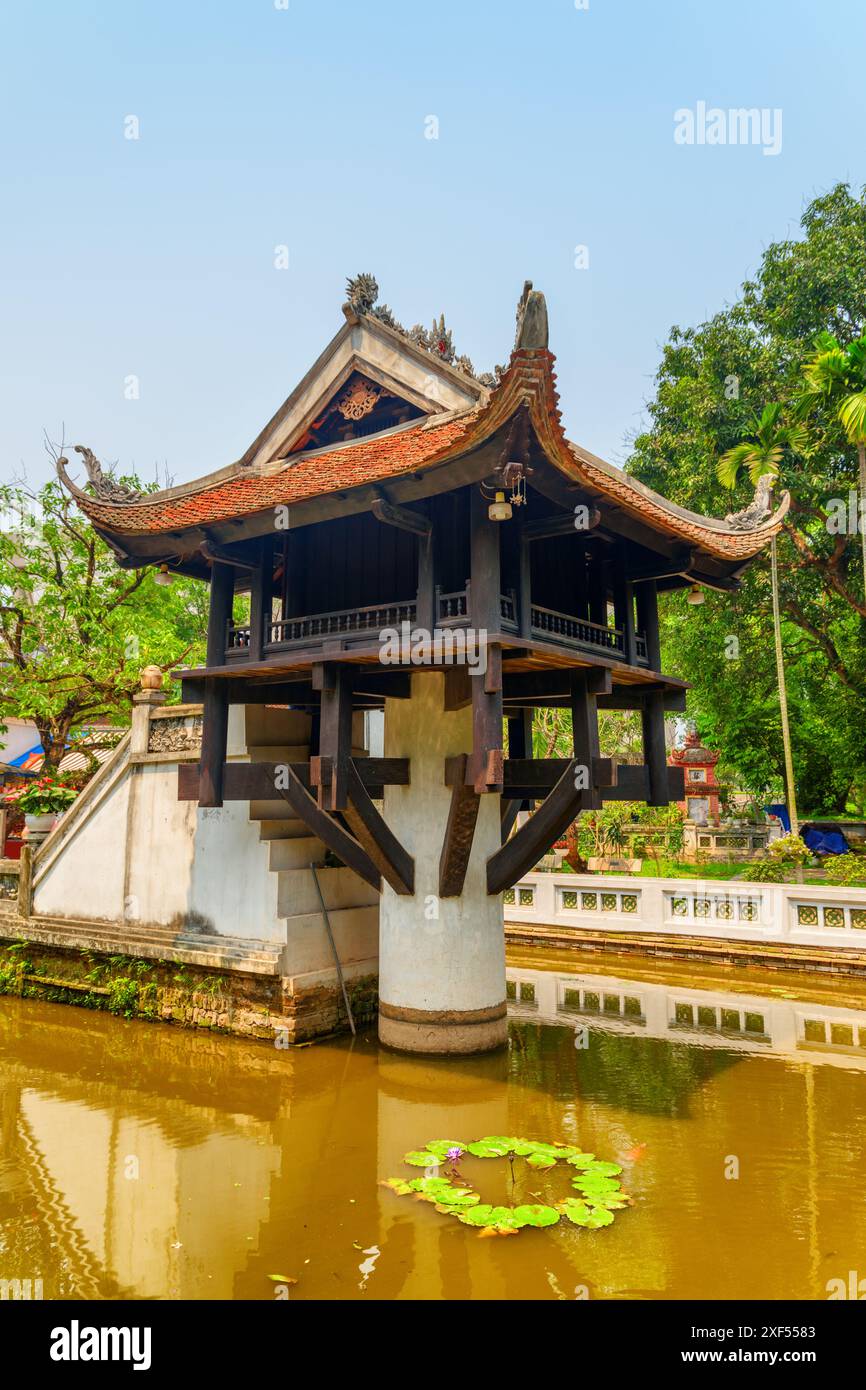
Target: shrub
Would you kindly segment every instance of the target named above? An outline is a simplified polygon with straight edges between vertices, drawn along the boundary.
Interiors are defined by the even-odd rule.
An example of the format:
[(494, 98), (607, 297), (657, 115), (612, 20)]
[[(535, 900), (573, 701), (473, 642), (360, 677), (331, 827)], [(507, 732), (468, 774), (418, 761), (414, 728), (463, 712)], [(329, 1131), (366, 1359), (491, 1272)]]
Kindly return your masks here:
[(866, 855), (853, 853), (835, 856), (826, 866), (826, 874), (827, 882), (839, 886), (866, 886)]

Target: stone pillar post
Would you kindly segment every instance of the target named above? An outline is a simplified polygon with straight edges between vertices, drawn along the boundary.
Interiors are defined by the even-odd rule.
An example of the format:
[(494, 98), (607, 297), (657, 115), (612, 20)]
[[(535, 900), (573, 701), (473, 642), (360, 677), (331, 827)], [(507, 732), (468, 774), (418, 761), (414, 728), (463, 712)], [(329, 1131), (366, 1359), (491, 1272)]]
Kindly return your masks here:
[(131, 698), (133, 703), (130, 737), (130, 759), (133, 760), (146, 754), (148, 750), (151, 714), (152, 710), (165, 704), (168, 697), (162, 687), (163, 677), (159, 667), (150, 666), (145, 668), (141, 673), (142, 689)]
[(493, 1050), (506, 1040), (505, 961), (502, 899), (486, 892), (486, 860), (500, 845), (500, 796), (482, 794), (470, 860), (460, 897), (439, 898), (439, 865), (452, 794), (445, 783), (445, 759), (472, 752), (472, 707), (444, 711), (444, 676), (440, 673), (413, 674), (410, 700), (387, 700), (385, 715), (385, 756), (410, 758), (410, 785), (386, 787), (384, 816), (415, 860), (415, 895), (398, 895), (384, 883), (380, 906), (380, 1040), (388, 1046), (412, 1052), (465, 1054)]

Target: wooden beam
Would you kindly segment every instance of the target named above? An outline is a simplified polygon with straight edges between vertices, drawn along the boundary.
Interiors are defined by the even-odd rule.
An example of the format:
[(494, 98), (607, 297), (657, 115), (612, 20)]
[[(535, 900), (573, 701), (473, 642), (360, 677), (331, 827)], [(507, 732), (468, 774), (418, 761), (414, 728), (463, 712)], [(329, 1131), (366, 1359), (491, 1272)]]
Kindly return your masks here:
[(531, 598), (531, 554), (530, 541), (526, 534), (525, 523), (519, 535), (519, 553), (518, 557), (519, 573), (519, 591), (518, 606), (519, 632), (521, 636), (530, 639), (532, 635)]
[(378, 891), (381, 891), (381, 877), (379, 871), (362, 845), (335, 820), (320, 807), (288, 765), (285, 765), (285, 776), (280, 778), (276, 794), (282, 796), (313, 836), (319, 838), (344, 863)]
[(344, 811), (348, 803), (348, 786), (352, 747), (352, 670), (346, 665), (339, 665), (323, 676), (318, 756), (311, 758), (311, 781), (318, 789), (318, 801), (321, 808), (333, 811)]
[(452, 794), (439, 865), (439, 897), (459, 896), (463, 889), (473, 842), (480, 802), (480, 797), (472, 785), (467, 785), (469, 760), (465, 754), (446, 759), (445, 772), (446, 785), (451, 785)]
[(267, 537), (262, 539), (259, 549), (259, 562), (252, 571), (250, 593), (250, 626), (249, 661), (261, 660), (264, 638), (265, 611), (270, 616), (273, 557), (273, 547), (272, 538)]
[(649, 793), (646, 802), (652, 806), (666, 806), (669, 802), (667, 771), (667, 755), (664, 722), (664, 703), (661, 691), (645, 694), (642, 716), (642, 724), (644, 755), (649, 775)]
[(199, 789), (199, 805), (204, 808), (220, 808), (223, 804), (223, 772), (226, 761), (227, 743), (228, 709), (227, 691), (223, 682), (216, 680), (207, 680), (205, 689), (202, 722), (202, 738), (199, 763), (200, 776)]
[(371, 509), (373, 516), (380, 522), (422, 536), (428, 536), (432, 530), (429, 518), (400, 506), (388, 502), (383, 496), (372, 502)]
[(432, 634), (437, 625), (435, 581), (435, 555), (432, 525), (428, 522), (427, 532), (418, 535), (417, 559), (416, 627)]
[(231, 620), (235, 577), (232, 569), (226, 565), (214, 564), (211, 574), (209, 612), (207, 631), (206, 662), (207, 667), (224, 665), (228, 625)]
[(536, 865), (541, 857), (569, 826), (583, 806), (586, 792), (576, 787), (576, 776), (580, 764), (577, 759), (569, 762), (552, 791), (521, 828), (487, 860), (487, 890), (489, 894), (496, 894), (513, 885)]
[(456, 711), (469, 705), (472, 699), (472, 681), (467, 666), (453, 666), (445, 669), (443, 707), (446, 712)]
[(410, 896), (414, 893), (415, 871), (414, 860), (390, 829), (374, 804), (361, 778), (355, 761), (350, 759), (348, 771), (348, 805), (342, 813), (343, 821), (376, 868), (397, 894)]
[(539, 518), (524, 525), (523, 534), (530, 541), (564, 535), (584, 535), (587, 531), (595, 529), (601, 521), (601, 512), (595, 507), (587, 504), (588, 514), (587, 524), (578, 529), (575, 524), (576, 519), (573, 511)]
[(650, 579), (638, 585), (635, 590), (638, 619), (638, 627), (645, 633), (648, 665), (652, 671), (661, 671), (660, 633), (658, 613), (658, 593), (656, 579)]
[[(305, 762), (288, 764), (268, 763), (225, 763), (223, 770), (223, 801), (275, 799), (275, 786), (282, 769), (288, 766), (295, 778), (308, 789), (311, 785), (309, 764)], [(410, 765), (408, 759), (392, 758), (360, 758), (354, 761), (356, 769), (362, 783), (371, 796), (387, 785), (410, 785)], [(191, 763), (178, 766), (178, 800), (199, 800), (200, 776), (198, 764)]]
[[(571, 671), (571, 708), (574, 757), (577, 763), (585, 768), (587, 778), (591, 778), (594, 760), (599, 758), (599, 747), (597, 697), (591, 686), (589, 673), (581, 670)], [(598, 809), (601, 805), (601, 798), (591, 781), (582, 809)]]

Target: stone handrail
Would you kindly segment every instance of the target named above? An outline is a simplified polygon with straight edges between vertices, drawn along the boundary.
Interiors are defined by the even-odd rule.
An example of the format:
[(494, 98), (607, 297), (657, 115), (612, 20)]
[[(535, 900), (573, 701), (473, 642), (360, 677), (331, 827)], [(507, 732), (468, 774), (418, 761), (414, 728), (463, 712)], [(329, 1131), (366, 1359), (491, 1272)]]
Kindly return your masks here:
[(635, 932), (747, 941), (784, 942), (792, 945), (839, 947), (866, 952), (866, 889), (800, 884), (763, 884), (736, 880), (649, 878), (627, 875), (531, 873), (504, 894), (506, 922), (553, 926), (573, 933), (577, 942), (582, 931)]

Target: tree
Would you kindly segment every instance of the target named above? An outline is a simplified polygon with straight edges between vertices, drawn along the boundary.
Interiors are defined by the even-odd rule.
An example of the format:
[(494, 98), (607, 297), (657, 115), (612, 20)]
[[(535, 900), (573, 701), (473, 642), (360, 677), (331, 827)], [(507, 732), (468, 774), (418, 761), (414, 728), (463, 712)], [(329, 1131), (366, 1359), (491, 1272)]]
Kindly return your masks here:
[[(760, 417), (753, 420), (752, 431), (745, 439), (724, 453), (717, 466), (718, 480), (733, 490), (742, 471), (746, 471), (756, 491), (756, 501), (768, 510), (774, 484), (777, 479), (786, 451), (803, 454), (809, 446), (802, 426), (784, 426), (781, 421), (781, 406), (776, 403), (765, 405)], [(799, 831), (789, 723), (779, 601), (777, 546), (775, 535), (771, 543), (771, 576), (774, 640), (786, 777), (787, 801), (792, 833), (796, 835)]]
[(816, 407), (835, 407), (849, 442), (856, 446), (858, 457), (859, 495), (856, 513), (860, 532), (864, 590), (866, 596), (866, 335), (843, 347), (833, 334), (826, 332), (818, 335), (815, 344), (815, 353), (803, 366), (805, 387), (798, 400), (799, 411), (804, 416), (809, 416)]
[(31, 718), (36, 724), (48, 768), (59, 765), (71, 735), (98, 719), (128, 720), (132, 696), (140, 686), (140, 671), (147, 663), (166, 671), (193, 652), (200, 656), (206, 621), (207, 585), (177, 578), (169, 588), (155, 585), (153, 568), (124, 571), (58, 483), (49, 483), (36, 494), (23, 484), (0, 487), (0, 504), (7, 519), (0, 536), (0, 715)]
[[(856, 341), (866, 320), (866, 197), (840, 184), (805, 208), (801, 237), (771, 244), (736, 302), (699, 326), (672, 330), (658, 369), (647, 429), (636, 438), (628, 467), (637, 477), (680, 504), (711, 515), (723, 515), (730, 503), (715, 467), (720, 456), (740, 442), (766, 399), (782, 401), (788, 415), (803, 386), (802, 369), (820, 333), (831, 332), (842, 345)], [(835, 406), (821, 401), (809, 413), (809, 462), (787, 451), (781, 462), (778, 486), (792, 492), (793, 502), (777, 545), (779, 608), (785, 655), (793, 758), (801, 797), (808, 811), (841, 812), (847, 803), (859, 811), (866, 801), (866, 624), (866, 604), (860, 587), (860, 556), (855, 534), (833, 531), (833, 503), (857, 485), (857, 464)], [(664, 666), (693, 682), (688, 705), (704, 739), (723, 749), (725, 764), (741, 773), (742, 784), (759, 795), (784, 778), (772, 645), (766, 641), (772, 607), (771, 556), (756, 557), (734, 595), (707, 594), (703, 608), (689, 609), (677, 593), (662, 603)]]

